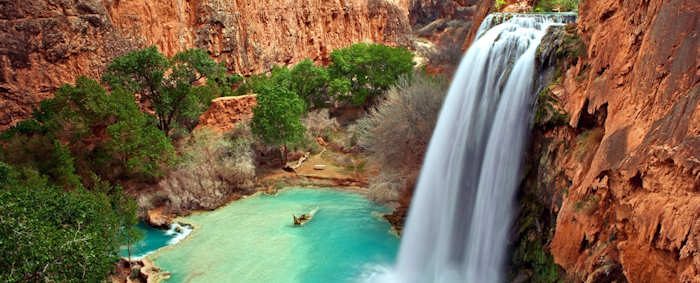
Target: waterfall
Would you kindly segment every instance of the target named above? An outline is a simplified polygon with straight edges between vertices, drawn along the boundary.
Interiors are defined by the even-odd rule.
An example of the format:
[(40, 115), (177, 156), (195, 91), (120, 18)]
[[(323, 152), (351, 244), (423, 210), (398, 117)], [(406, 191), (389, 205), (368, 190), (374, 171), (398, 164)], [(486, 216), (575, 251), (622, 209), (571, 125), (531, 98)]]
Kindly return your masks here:
[(371, 280), (382, 282), (460, 282), (483, 283), (504, 281), (508, 239), (516, 209), (514, 199), (520, 180), (520, 171), (534, 100), (534, 64), (537, 48), (549, 25), (575, 20), (574, 14), (556, 15), (492, 14), (483, 21), (475, 41), (463, 57), (449, 90), (428, 148), (406, 223), (397, 263), (394, 269)]

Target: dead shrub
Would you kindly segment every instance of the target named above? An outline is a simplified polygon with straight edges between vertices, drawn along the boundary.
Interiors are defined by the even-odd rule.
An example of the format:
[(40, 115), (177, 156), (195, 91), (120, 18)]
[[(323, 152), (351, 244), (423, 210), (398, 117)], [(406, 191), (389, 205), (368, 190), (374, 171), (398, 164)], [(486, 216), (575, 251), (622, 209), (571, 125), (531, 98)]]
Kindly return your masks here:
[(386, 93), (385, 100), (366, 116), (358, 121), (356, 131), (359, 146), (366, 150), (370, 154), (369, 158), (381, 168), (382, 173), (371, 181), (371, 187), (380, 190), (395, 190), (412, 186), (419, 170), (439, 113), (443, 101), (449, 85), (445, 79), (432, 77), (422, 73), (416, 73), (412, 80), (401, 80), (397, 85)]
[(251, 187), (255, 174), (255, 169), (251, 147), (253, 141), (249, 131), (244, 127), (228, 135), (221, 135), (207, 128), (196, 130), (188, 139), (181, 150), (182, 159), (179, 165), (164, 178), (159, 184), (160, 189), (166, 193), (172, 209), (176, 211), (184, 211), (196, 209), (213, 209), (225, 203), (233, 194)]
[(325, 109), (315, 110), (307, 113), (306, 116), (301, 119), (303, 124), (307, 129), (307, 133), (314, 137), (321, 137), (327, 139), (330, 133), (337, 131), (340, 127), (338, 122), (335, 118), (331, 118), (328, 108), (323, 108)]

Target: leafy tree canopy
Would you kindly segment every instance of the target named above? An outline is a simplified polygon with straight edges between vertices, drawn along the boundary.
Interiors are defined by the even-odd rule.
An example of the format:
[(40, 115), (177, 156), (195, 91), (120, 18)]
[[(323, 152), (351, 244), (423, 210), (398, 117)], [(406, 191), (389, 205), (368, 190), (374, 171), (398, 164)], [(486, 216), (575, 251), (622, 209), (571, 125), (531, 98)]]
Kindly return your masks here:
[(0, 162), (0, 226), (6, 228), (0, 230), (0, 282), (36, 282), (40, 281), (67, 282), (101, 282), (116, 263), (119, 246), (126, 240), (122, 227), (131, 227), (135, 218), (134, 201), (125, 198), (120, 188), (103, 184), (93, 187), (93, 191), (88, 191), (82, 188), (66, 191), (49, 183), (46, 178), (31, 170), (17, 170), (8, 164)]
[(411, 75), (414, 66), (413, 53), (402, 47), (391, 47), (380, 44), (374, 44), (358, 43), (342, 49), (334, 50), (331, 54), (332, 63), (328, 66), (331, 78), (330, 86), (340, 100), (348, 100), (359, 106), (370, 104), (379, 95), (397, 82), (401, 75)]
[(308, 109), (316, 109), (326, 107), (328, 106), (328, 88), (330, 80), (330, 76), (328, 71), (325, 67), (315, 66), (311, 60), (307, 58), (293, 67), (290, 72), (291, 82), (291, 90), (295, 91), (306, 103)]
[[(54, 98), (42, 101), (30, 120), (23, 121), (3, 134), (5, 142), (0, 160), (30, 168), (36, 168), (43, 174), (48, 175), (53, 182), (63, 186), (76, 187), (79, 179), (75, 174), (76, 168), (80, 176), (88, 176), (94, 170), (107, 179), (113, 179), (120, 176), (138, 174), (148, 176), (157, 176), (161, 165), (169, 160), (173, 152), (173, 148), (164, 133), (154, 126), (149, 117), (141, 112), (130, 94), (123, 90), (116, 90), (109, 95), (97, 81), (84, 77), (79, 77), (74, 86), (67, 84), (59, 88)], [(67, 146), (58, 141), (65, 141)]]
[(190, 49), (176, 54), (173, 58), (169, 58), (159, 52), (155, 46), (127, 54), (116, 59), (108, 66), (107, 71), (102, 80), (114, 89), (122, 89), (139, 95), (141, 100), (152, 107), (160, 129), (169, 134), (171, 129), (176, 125), (183, 126), (189, 130), (193, 129), (200, 114), (208, 107), (211, 100), (217, 96), (231, 95), (231, 86), (242, 79), (237, 75), (231, 76), (227, 74), (225, 66), (216, 62), (204, 51), (200, 49)]
[(251, 127), (252, 132), (260, 137), (267, 144), (280, 146), (283, 150), (283, 160), (285, 156), (284, 148), (294, 146), (303, 140), (303, 134), (305, 129), (300, 120), (305, 111), (304, 101), (300, 99), (296, 93), (282, 86), (272, 83), (262, 85), (256, 89), (258, 105), (253, 110), (254, 115)]

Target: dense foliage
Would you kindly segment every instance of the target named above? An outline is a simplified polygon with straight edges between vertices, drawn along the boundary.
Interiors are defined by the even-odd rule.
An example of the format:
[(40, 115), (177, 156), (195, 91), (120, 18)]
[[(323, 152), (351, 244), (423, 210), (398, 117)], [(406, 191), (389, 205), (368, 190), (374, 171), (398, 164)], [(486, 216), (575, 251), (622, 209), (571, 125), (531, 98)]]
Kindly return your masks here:
[(290, 89), (296, 92), (298, 96), (305, 101), (308, 109), (320, 108), (327, 107), (329, 102), (328, 91), (328, 84), (330, 79), (328, 70), (323, 67), (315, 66), (313, 62), (309, 59), (306, 59), (292, 68), (290, 72), (290, 78), (291, 82)]
[(338, 99), (350, 101), (359, 106), (370, 104), (382, 93), (395, 84), (401, 75), (410, 75), (413, 70), (413, 53), (402, 47), (393, 48), (380, 44), (374, 44), (358, 43), (342, 49), (334, 50), (331, 54), (332, 63), (328, 66), (332, 79), (330, 84)]
[(108, 66), (107, 71), (102, 80), (114, 89), (122, 89), (139, 95), (140, 99), (152, 107), (158, 123), (158, 128), (169, 134), (174, 125), (179, 125), (189, 130), (193, 129), (199, 116), (208, 107), (211, 100), (218, 96), (231, 94), (231, 86), (240, 80), (240, 76), (230, 76), (226, 74), (226, 68), (221, 64), (215, 62), (205, 51), (198, 49), (191, 49), (178, 53), (172, 58), (168, 58), (159, 52), (155, 46), (130, 53), (116, 59)]
[(380, 44), (371, 44), (359, 43), (331, 52), (331, 63), (328, 67), (316, 66), (309, 58), (302, 61), (290, 69), (286, 67), (274, 67), (268, 75), (254, 75), (246, 79), (236, 91), (236, 94), (256, 93), (263, 85), (276, 85), (291, 91), (304, 100), (307, 109), (318, 109), (329, 106), (329, 103), (335, 101), (352, 103), (358, 106), (368, 106), (373, 103), (379, 95), (398, 82), (399, 77), (410, 75), (414, 69), (413, 53), (402, 47), (391, 47)]
[(119, 247), (132, 234), (126, 235), (121, 227), (130, 227), (135, 219), (133, 207), (133, 202), (124, 197), (119, 188), (97, 182), (91, 191), (81, 188), (68, 191), (51, 184), (34, 170), (18, 170), (0, 161), (0, 226), (4, 227), (0, 232), (0, 282), (37, 282), (41, 281), (70, 282), (98, 282), (104, 279), (114, 264)]
[(268, 84), (261, 87), (255, 91), (258, 93), (257, 100), (258, 105), (253, 109), (254, 116), (252, 120), (251, 128), (252, 132), (261, 138), (266, 144), (280, 146), (282, 157), (282, 162), (286, 162), (286, 149), (295, 145), (303, 140), (305, 128), (302, 124), (300, 118), (305, 112), (304, 102), (296, 93), (280, 85)]
[(152, 177), (160, 175), (160, 167), (171, 158), (173, 148), (166, 136), (149, 121), (149, 116), (141, 112), (131, 96), (121, 89), (108, 94), (97, 81), (83, 77), (76, 79), (76, 85), (63, 85), (56, 93), (54, 98), (43, 101), (31, 119), (20, 123), (3, 134), (5, 144), (1, 159), (9, 163), (30, 168), (36, 168), (43, 174), (49, 175), (56, 184), (76, 187), (77, 178), (69, 172), (75, 168), (82, 177), (90, 176), (93, 172), (109, 180), (137, 175)]

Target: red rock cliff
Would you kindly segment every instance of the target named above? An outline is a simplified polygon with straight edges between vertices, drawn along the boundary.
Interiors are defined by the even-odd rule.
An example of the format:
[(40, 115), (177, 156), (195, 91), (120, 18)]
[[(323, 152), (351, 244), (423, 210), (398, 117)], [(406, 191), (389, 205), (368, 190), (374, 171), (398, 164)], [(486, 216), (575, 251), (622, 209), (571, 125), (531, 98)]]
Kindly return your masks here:
[(326, 61), (331, 50), (357, 42), (381, 42), (392, 45), (408, 44), (411, 29), (408, 18), (408, 0), (313, 0), (309, 1), (291, 0), (152, 0), (74, 0), (60, 1), (38, 0), (17, 0), (13, 1), (0, 1), (0, 105), (0, 129), (4, 129), (29, 116), (36, 102), (51, 96), (58, 86), (64, 83), (71, 83), (81, 74), (97, 78), (111, 59), (136, 48), (155, 45), (168, 56), (191, 47), (206, 49), (216, 60), (225, 62), (232, 71), (243, 74), (266, 72), (273, 64), (295, 63), (307, 57), (320, 61)]
[[(700, 2), (693, 0), (661, 0), (639, 1), (584, 0), (580, 7), (579, 31), (587, 45), (588, 57), (566, 72), (563, 91), (558, 98), (571, 117), (570, 125), (578, 131), (573, 152), (580, 152), (579, 162), (568, 153), (561, 156), (558, 163), (572, 182), (558, 215), (555, 235), (551, 248), (556, 262), (572, 273), (592, 275), (611, 262), (619, 263), (626, 278), (631, 282), (700, 282), (700, 39)], [(580, 130), (601, 130), (600, 138), (587, 138)]]
[(548, 246), (556, 262), (566, 270), (569, 278), (577, 282), (613, 282), (623, 276), (630, 282), (700, 282), (700, 39), (700, 3), (696, 0), (654, 0), (644, 1), (582, 0), (579, 14), (578, 33), (585, 43), (586, 56), (566, 71), (560, 84), (550, 86), (551, 90), (570, 117), (568, 124), (547, 129), (534, 138), (539, 149), (537, 182), (538, 194), (550, 196), (546, 205), (556, 216), (555, 232)]

